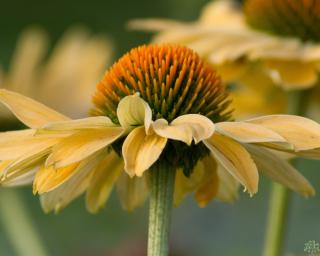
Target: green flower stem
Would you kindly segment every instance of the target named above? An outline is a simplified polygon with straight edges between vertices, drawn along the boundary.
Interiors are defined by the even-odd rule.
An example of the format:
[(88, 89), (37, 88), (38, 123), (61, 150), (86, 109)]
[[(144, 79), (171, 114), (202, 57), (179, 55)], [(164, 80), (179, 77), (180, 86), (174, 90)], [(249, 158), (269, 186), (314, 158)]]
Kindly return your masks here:
[[(277, 184), (273, 184), (271, 191), (269, 209), (265, 242), (263, 256), (278, 256), (283, 255), (284, 240), (286, 232), (286, 228), (288, 216), (288, 211), (290, 203), (291, 193), (288, 189), (281, 185)], [(295, 115), (304, 115), (306, 111), (307, 103), (306, 99), (307, 99), (309, 92), (307, 91), (294, 91), (289, 93), (288, 94), (288, 113)], [(298, 161), (296, 159), (292, 164), (296, 166)]]
[(33, 222), (25, 205), (19, 194), (16, 190), (6, 188), (0, 190), (0, 217), (2, 226), (17, 256), (44, 256), (48, 255), (45, 250), (42, 244), (41, 238), (35, 230)]
[(152, 168), (150, 176), (150, 184), (151, 190), (150, 195), (149, 218), (148, 246), (148, 256), (168, 256), (168, 241), (170, 226), (171, 213), (173, 201), (174, 184), (175, 176), (175, 170), (168, 166), (159, 164)]

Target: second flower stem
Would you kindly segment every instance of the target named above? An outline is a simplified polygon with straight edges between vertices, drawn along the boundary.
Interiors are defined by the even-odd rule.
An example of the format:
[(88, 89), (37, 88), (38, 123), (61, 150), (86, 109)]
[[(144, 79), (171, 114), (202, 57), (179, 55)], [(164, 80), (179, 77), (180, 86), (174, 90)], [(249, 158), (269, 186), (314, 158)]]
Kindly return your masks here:
[(175, 176), (175, 170), (166, 165), (158, 164), (152, 168), (150, 178), (150, 184), (151, 190), (150, 195), (149, 218), (148, 246), (148, 256), (168, 256), (168, 247), (171, 213), (173, 201), (174, 184)]
[[(283, 255), (282, 253), (284, 245), (284, 239), (285, 235), (288, 216), (288, 211), (290, 203), (291, 192), (283, 186), (278, 184), (273, 184), (272, 186), (270, 199), (267, 228), (263, 256), (278, 256)], [(308, 97), (308, 91), (294, 91), (288, 93), (288, 113), (294, 115), (304, 115), (306, 111), (307, 104), (306, 97)], [(291, 164), (297, 165), (297, 161), (295, 161)]]

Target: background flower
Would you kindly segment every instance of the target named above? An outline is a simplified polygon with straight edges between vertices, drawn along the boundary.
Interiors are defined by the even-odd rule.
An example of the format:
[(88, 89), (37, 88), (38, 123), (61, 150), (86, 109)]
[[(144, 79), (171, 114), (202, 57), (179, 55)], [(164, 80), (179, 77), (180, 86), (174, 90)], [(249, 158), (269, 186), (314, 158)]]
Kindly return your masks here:
[[(48, 54), (49, 45), (47, 33), (38, 28), (32, 27), (23, 31), (19, 39), (14, 53), (10, 62), (10, 67), (8, 71), (1, 70), (1, 74), (0, 87), (8, 89), (22, 93), (47, 104), (66, 114), (75, 117), (86, 116), (90, 104), (87, 95), (94, 92), (94, 86), (102, 75), (104, 70), (111, 60), (112, 54), (112, 45), (109, 39), (101, 35), (95, 36), (91, 35), (83, 28), (73, 28), (66, 31), (63, 36)], [(2, 109), (1, 114), (3, 118), (8, 118), (8, 112)], [(72, 101), (70, 100), (70, 92), (72, 95)]]
[[(320, 46), (317, 40), (313, 40), (311, 30), (317, 30), (317, 22), (312, 23), (312, 19), (316, 20), (319, 15), (317, 11), (317, 3), (313, 10), (310, 2), (296, 1), (290, 5), (284, 0), (274, 4), (269, 1), (245, 1), (245, 15), (242, 11), (240, 6), (235, 2), (229, 1), (213, 1), (204, 8), (198, 21), (189, 23), (155, 20), (137, 20), (130, 22), (129, 27), (159, 31), (152, 41), (157, 42), (171, 42), (184, 44), (194, 49), (209, 60), (221, 72), (223, 79), (240, 85), (233, 93), (239, 102), (238, 109), (246, 111), (247, 105), (251, 103), (256, 112), (262, 109), (264, 112), (275, 111), (274, 113), (284, 111), (286, 97), (277, 86), (281, 87), (287, 90), (304, 89), (315, 86), (318, 81), (320, 55)], [(299, 18), (291, 14), (291, 7), (298, 10), (300, 7)], [(276, 33), (270, 34), (271, 23), (278, 29)], [(290, 38), (285, 33), (292, 27), (296, 27), (290, 33)], [(302, 23), (302, 20), (308, 20), (307, 15), (309, 8), (311, 13), (308, 21)], [(241, 91), (243, 86), (248, 93), (246, 97)], [(287, 19), (282, 19), (281, 12), (287, 14)], [(255, 78), (253, 82), (248, 79), (253, 73)], [(302, 33), (304, 33), (304, 42), (300, 38)], [(310, 40), (306, 39), (310, 33)], [(255, 104), (255, 100), (261, 104)]]

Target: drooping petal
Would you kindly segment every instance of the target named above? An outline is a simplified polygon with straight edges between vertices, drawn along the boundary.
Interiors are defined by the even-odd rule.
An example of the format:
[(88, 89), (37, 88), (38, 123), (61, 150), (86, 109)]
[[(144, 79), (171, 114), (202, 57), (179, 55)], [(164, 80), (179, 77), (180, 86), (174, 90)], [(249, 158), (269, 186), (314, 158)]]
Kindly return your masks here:
[(217, 161), (236, 178), (237, 178), (242, 185), (246, 188), (251, 195), (256, 193), (258, 189), (258, 182), (259, 178), (257, 168), (255, 164), (250, 155), (242, 145), (235, 141), (229, 138), (222, 135), (215, 133), (211, 138), (204, 141), (205, 145), (209, 148), (211, 152)]
[(111, 152), (102, 160), (94, 171), (91, 177), (89, 186), (88, 187), (86, 195), (86, 206), (89, 212), (95, 213), (104, 206), (112, 191), (114, 184), (120, 175), (123, 170), (123, 162), (115, 152)]
[(119, 102), (117, 110), (117, 115), (121, 126), (127, 131), (129, 131), (138, 126), (144, 125), (147, 132), (152, 120), (152, 111), (147, 103), (137, 94), (134, 95), (126, 96)]
[(122, 173), (119, 178), (117, 182), (117, 190), (120, 201), (123, 208), (128, 211), (131, 211), (143, 204), (148, 195), (148, 191), (145, 176), (141, 177), (132, 177), (134, 178), (129, 177), (126, 173)]
[(256, 163), (258, 167), (260, 172), (261, 172), (273, 180), (280, 183), (301, 194), (304, 196), (311, 196), (315, 194), (315, 192), (312, 186), (293, 166), (289, 164), (286, 160), (282, 159), (272, 152), (266, 149), (253, 145), (247, 145), (246, 147), (250, 153)]
[(195, 194), (195, 198), (197, 202), (200, 207), (205, 207), (210, 201), (216, 197), (219, 190), (219, 180), (217, 172), (217, 164), (215, 160), (210, 156), (208, 156), (202, 159), (204, 170), (204, 178), (201, 185), (197, 189)]
[(182, 115), (175, 119), (168, 125), (167, 121), (163, 119), (159, 119), (155, 121), (152, 125), (155, 132), (159, 135), (165, 138), (182, 141), (189, 145), (190, 145), (193, 139), (197, 143), (212, 136), (213, 132), (214, 134), (215, 127), (212, 121), (206, 117), (201, 115), (195, 114), (188, 114), (186, 115)]
[(125, 171), (132, 177), (135, 175), (140, 176), (158, 159), (164, 148), (168, 139), (159, 136), (155, 133), (147, 135), (144, 127), (140, 127), (133, 130), (127, 137), (123, 144), (122, 149), (122, 154), (124, 159), (125, 167)]
[(233, 177), (222, 165), (218, 164), (217, 169), (217, 173), (219, 180), (219, 185), (217, 195), (216, 197), (221, 201), (230, 203), (235, 201), (238, 197), (238, 193), (240, 185), (236, 178)]
[(13, 187), (29, 185), (34, 181), (35, 175), (38, 171), (40, 167), (38, 166), (37, 166), (25, 173), (15, 178), (5, 180), (1, 182), (1, 186), (8, 187)]
[(189, 194), (195, 191), (203, 182), (205, 175), (203, 164), (201, 161), (198, 161), (193, 171), (190, 176), (191, 177), (186, 177), (182, 170), (177, 170), (176, 173), (174, 191), (174, 206), (179, 206), (185, 197)]
[(93, 170), (100, 162), (105, 153), (104, 151), (100, 154), (98, 153), (88, 158), (81, 163), (81, 168), (78, 169), (71, 178), (55, 189), (47, 193), (40, 195), (40, 200), (43, 210), (47, 213), (53, 210), (56, 212), (58, 212), (73, 200), (82, 194), (88, 187), (91, 176)]
[(244, 122), (222, 122), (216, 124), (216, 128), (218, 132), (233, 139), (243, 143), (249, 143), (270, 142), (287, 142), (284, 138), (277, 133), (272, 130), (260, 125)]
[(85, 129), (96, 129), (115, 126), (109, 118), (105, 116), (98, 116), (94, 117), (88, 117), (88, 118), (72, 120), (59, 122), (51, 123), (47, 125), (46, 125), (40, 130), (51, 131), (71, 131)]
[(195, 199), (200, 207), (205, 207), (216, 195), (218, 191), (218, 180), (216, 169), (217, 165), (215, 161), (212, 157), (208, 156), (203, 159), (197, 163), (190, 176), (191, 177), (186, 177), (182, 170), (177, 170), (176, 174), (174, 192), (174, 205), (179, 206), (183, 199), (189, 194), (194, 192)]
[(270, 115), (268, 116), (264, 116), (248, 120), (245, 122), (261, 125), (274, 131), (279, 134), (295, 147), (297, 151), (303, 150), (307, 150), (311, 149), (320, 148), (320, 125), (314, 121), (303, 117), (291, 115)]
[(5, 182), (16, 178), (30, 171), (35, 168), (35, 167), (40, 165), (43, 164), (50, 151), (50, 147), (46, 146), (48, 145), (43, 145), (43, 147), (41, 148), (37, 147), (17, 159), (13, 161), (4, 169), (2, 173), (3, 177), (2, 178), (2, 182)]
[(59, 143), (53, 147), (52, 152), (49, 156), (46, 162), (47, 166), (51, 165), (55, 165), (55, 168), (58, 168), (69, 165), (73, 163), (78, 162), (87, 157), (91, 155), (101, 149), (108, 146), (122, 135), (123, 129), (119, 127), (111, 127), (107, 128), (80, 131), (66, 138)]
[(61, 138), (58, 137), (56, 138), (48, 136), (39, 136), (37, 137), (33, 135), (34, 131), (32, 130), (24, 130), (22, 131), (14, 131), (10, 132), (0, 133), (0, 160), (5, 160), (16, 159), (22, 157), (31, 152), (35, 152), (45, 150), (43, 149), (49, 148), (59, 142)]
[(17, 93), (4, 89), (0, 89), (0, 101), (10, 109), (16, 116), (22, 122), (29, 127), (34, 128), (38, 128), (47, 124), (51, 122), (56, 122), (69, 120), (69, 118), (32, 99)]
[(33, 192), (34, 194), (38, 193), (40, 194), (51, 191), (68, 180), (70, 178), (77, 172), (77, 168), (79, 167), (79, 163), (75, 163), (68, 166), (56, 169), (52, 166), (47, 167), (43, 165), (37, 173), (35, 177), (33, 188)]

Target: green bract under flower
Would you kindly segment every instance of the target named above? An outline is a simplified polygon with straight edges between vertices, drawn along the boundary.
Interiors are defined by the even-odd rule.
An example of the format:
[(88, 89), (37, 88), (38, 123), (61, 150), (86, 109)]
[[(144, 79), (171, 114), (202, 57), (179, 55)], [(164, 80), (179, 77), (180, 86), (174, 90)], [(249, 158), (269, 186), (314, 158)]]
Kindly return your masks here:
[(297, 37), (304, 41), (311, 41), (320, 42), (320, 1), (316, 0), (247, 0), (244, 6), (247, 22), (254, 28), (271, 32), (279, 35)]

